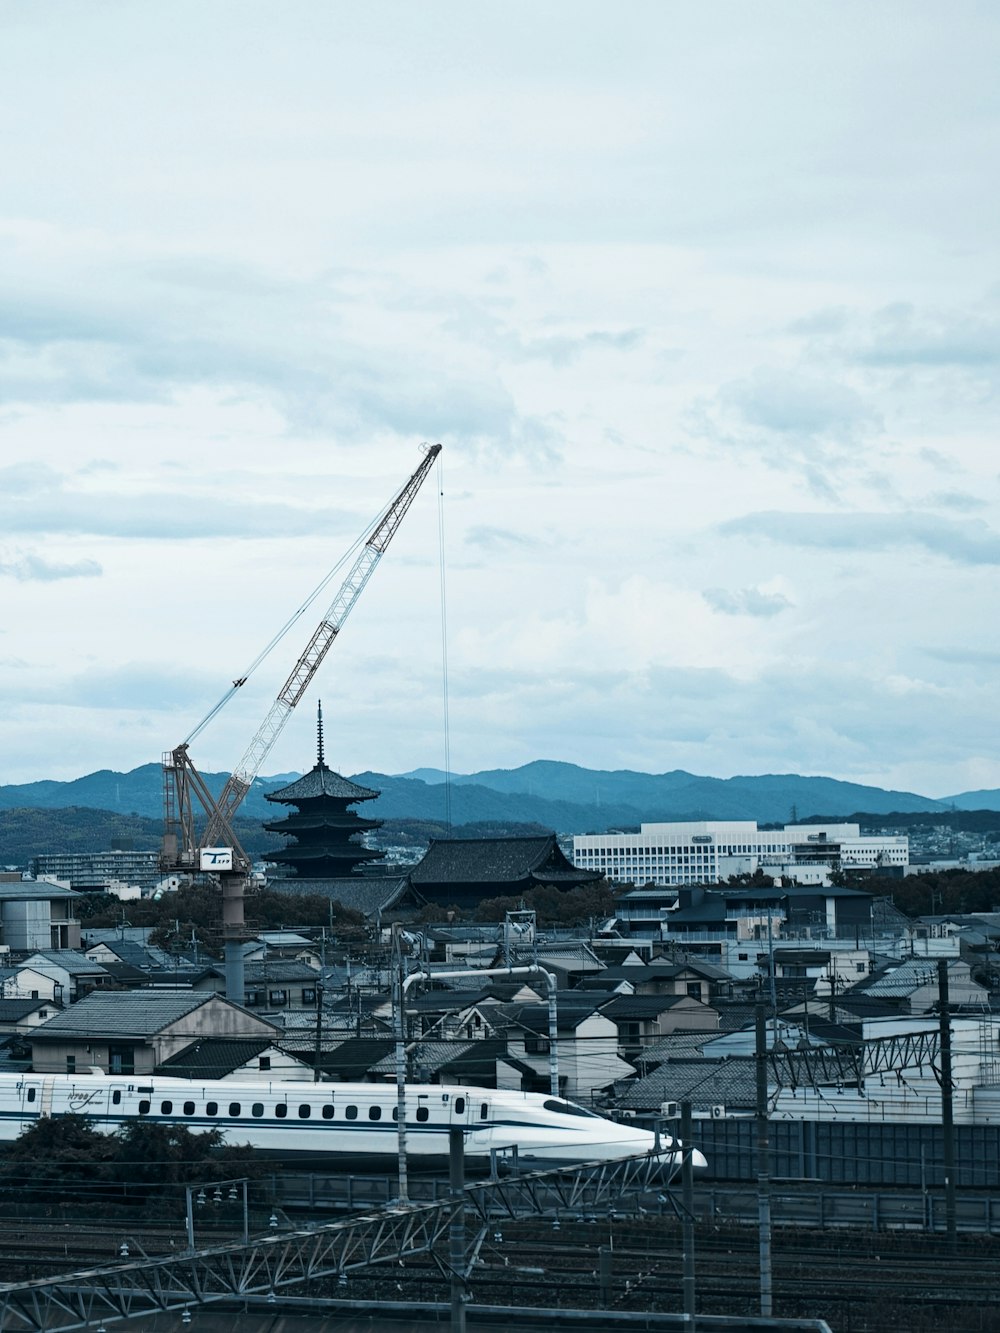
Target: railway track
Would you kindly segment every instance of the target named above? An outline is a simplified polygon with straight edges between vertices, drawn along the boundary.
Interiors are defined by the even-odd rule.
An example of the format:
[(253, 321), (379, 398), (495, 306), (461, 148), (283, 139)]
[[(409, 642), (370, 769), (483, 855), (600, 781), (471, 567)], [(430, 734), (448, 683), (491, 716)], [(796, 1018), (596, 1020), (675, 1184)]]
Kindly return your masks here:
[[(968, 1333), (1000, 1333), (1000, 1243), (991, 1237), (961, 1236), (953, 1254), (939, 1237), (904, 1233), (776, 1232), (772, 1265), (775, 1314), (780, 1317), (823, 1317), (837, 1333), (925, 1333), (946, 1328)], [(473, 1300), (482, 1304), (605, 1308), (627, 1311), (678, 1311), (682, 1306), (681, 1228), (673, 1218), (648, 1217), (642, 1220), (561, 1221), (558, 1228), (538, 1218), (506, 1223), (486, 1235), (469, 1278)], [(26, 1276), (41, 1278), (146, 1255), (152, 1258), (184, 1252), (187, 1235), (175, 1224), (57, 1226), (30, 1220), (0, 1225), (0, 1281), (23, 1281)], [(696, 1306), (701, 1314), (756, 1315), (759, 1311), (757, 1233), (752, 1227), (700, 1224), (695, 1231)], [(417, 1256), (404, 1263), (351, 1274), (348, 1291), (327, 1282), (309, 1290), (318, 1297), (376, 1300), (441, 1300), (446, 1294), (441, 1268), (428, 1256)], [(198, 1241), (203, 1245), (239, 1240), (239, 1231), (221, 1224), (199, 1228)]]

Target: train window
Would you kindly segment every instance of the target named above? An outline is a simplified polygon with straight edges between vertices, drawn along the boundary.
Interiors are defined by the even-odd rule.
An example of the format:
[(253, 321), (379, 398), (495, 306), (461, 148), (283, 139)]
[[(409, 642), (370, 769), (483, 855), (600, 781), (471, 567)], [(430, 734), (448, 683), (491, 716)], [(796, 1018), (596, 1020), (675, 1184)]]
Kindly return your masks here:
[[(115, 1090), (112, 1095), (112, 1100), (113, 1104), (118, 1105), (121, 1103), (122, 1095), (120, 1090)], [(29, 1094), (29, 1100), (33, 1100), (33, 1089)]]
[(543, 1104), (544, 1109), (549, 1111), (588, 1118), (599, 1118), (594, 1113), (573, 1104), (561, 1100), (551, 1099), (546, 1099)]
[(139, 1100), (138, 1109), (138, 1113), (141, 1115), (148, 1115), (150, 1111), (150, 1101), (146, 1099)]
[(228, 1112), (229, 1116), (235, 1118), (241, 1116), (241, 1104), (238, 1102), (231, 1102), (229, 1105)]
[(278, 1118), (286, 1118), (288, 1110), (287, 1104), (281, 1104), (277, 1104), (275, 1108), (275, 1116)]
[(183, 1111), (186, 1116), (193, 1116), (195, 1113), (195, 1103), (189, 1100), (184, 1102), (183, 1107)]
[(455, 1113), (460, 1115), (464, 1113), (465, 1109), (465, 1098), (461, 1096), (455, 1098), (454, 1107)]
[(173, 1107), (172, 1101), (168, 1100), (162, 1100), (160, 1109), (162, 1115), (168, 1115), (172, 1113)]
[(311, 1108), (310, 1104), (304, 1104), (299, 1104), (298, 1113), (299, 1118), (304, 1119), (310, 1118), (311, 1114)]
[(333, 1105), (327, 1104), (322, 1107), (322, 1117), (327, 1120), (334, 1119), (335, 1109)]
[(416, 1115), (416, 1120), (421, 1123), (429, 1121), (429, 1109), (425, 1106), (421, 1106), (417, 1108)]
[(209, 1116), (214, 1116), (218, 1114), (218, 1104), (214, 1101), (210, 1101), (206, 1103), (206, 1114)]
[(368, 1114), (369, 1120), (376, 1121), (381, 1118), (382, 1108), (377, 1105), (369, 1106)]
[(36, 1090), (34, 1087), (28, 1088), (27, 1097), (28, 1102), (33, 1102), (36, 1097)]
[(253, 1117), (259, 1118), (264, 1115), (264, 1107), (263, 1103), (252, 1103), (251, 1113)]
[(485, 1121), (488, 1117), (489, 1110), (487, 1102), (482, 1102), (480, 1109), (480, 1118)]
[(358, 1109), (356, 1105), (348, 1105), (345, 1110), (345, 1118), (348, 1120), (355, 1120), (358, 1115)]

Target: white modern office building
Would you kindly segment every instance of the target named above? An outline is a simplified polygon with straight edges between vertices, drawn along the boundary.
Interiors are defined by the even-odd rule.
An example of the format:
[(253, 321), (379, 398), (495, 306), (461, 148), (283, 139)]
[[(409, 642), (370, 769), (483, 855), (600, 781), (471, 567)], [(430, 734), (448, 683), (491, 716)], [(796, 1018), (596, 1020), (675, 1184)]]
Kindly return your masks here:
[(778, 830), (759, 830), (756, 821), (700, 821), (675, 823), (643, 823), (638, 833), (614, 833), (574, 836), (573, 861), (578, 868), (592, 871), (618, 883), (670, 885), (725, 883), (731, 876), (762, 871), (780, 882), (783, 877), (799, 883), (823, 884), (834, 871), (867, 870), (903, 874), (909, 860), (908, 837), (889, 835), (862, 836), (858, 824), (790, 825)]

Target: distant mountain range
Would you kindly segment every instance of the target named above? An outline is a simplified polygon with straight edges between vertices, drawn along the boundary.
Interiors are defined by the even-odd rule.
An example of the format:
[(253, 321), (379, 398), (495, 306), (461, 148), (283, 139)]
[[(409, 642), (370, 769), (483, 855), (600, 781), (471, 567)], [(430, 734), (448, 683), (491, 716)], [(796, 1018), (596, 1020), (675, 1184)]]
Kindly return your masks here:
[[(1000, 790), (981, 790), (939, 799), (825, 778), (789, 774), (711, 778), (677, 770), (657, 775), (625, 770), (592, 770), (564, 762), (538, 760), (515, 769), (452, 775), (449, 789), (442, 771), (428, 767), (397, 776), (366, 772), (354, 775), (354, 781), (379, 790), (381, 796), (364, 811), (382, 818), (445, 821), (449, 794), (451, 823), (538, 823), (565, 833), (597, 832), (655, 821), (718, 819), (755, 819), (761, 823), (783, 823), (817, 814), (845, 817), (860, 811), (871, 815), (981, 809), (1000, 810)], [(123, 774), (105, 769), (65, 783), (49, 780), (0, 786), (0, 809), (81, 807), (157, 818), (162, 812), (162, 777), (159, 765), (148, 764)], [(274, 818), (277, 812), (263, 795), (293, 780), (296, 774), (283, 774), (257, 779), (240, 810), (244, 818)], [(212, 791), (220, 792), (226, 774), (203, 774)]]

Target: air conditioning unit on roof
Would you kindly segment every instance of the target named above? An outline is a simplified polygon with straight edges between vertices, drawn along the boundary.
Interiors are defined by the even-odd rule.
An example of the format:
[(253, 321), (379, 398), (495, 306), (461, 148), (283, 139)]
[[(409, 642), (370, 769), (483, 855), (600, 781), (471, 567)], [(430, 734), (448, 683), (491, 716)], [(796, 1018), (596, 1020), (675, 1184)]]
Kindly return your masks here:
[(726, 1109), (724, 1105), (720, 1104), (716, 1104), (711, 1107), (711, 1118), (716, 1119), (721, 1119), (725, 1117)]

